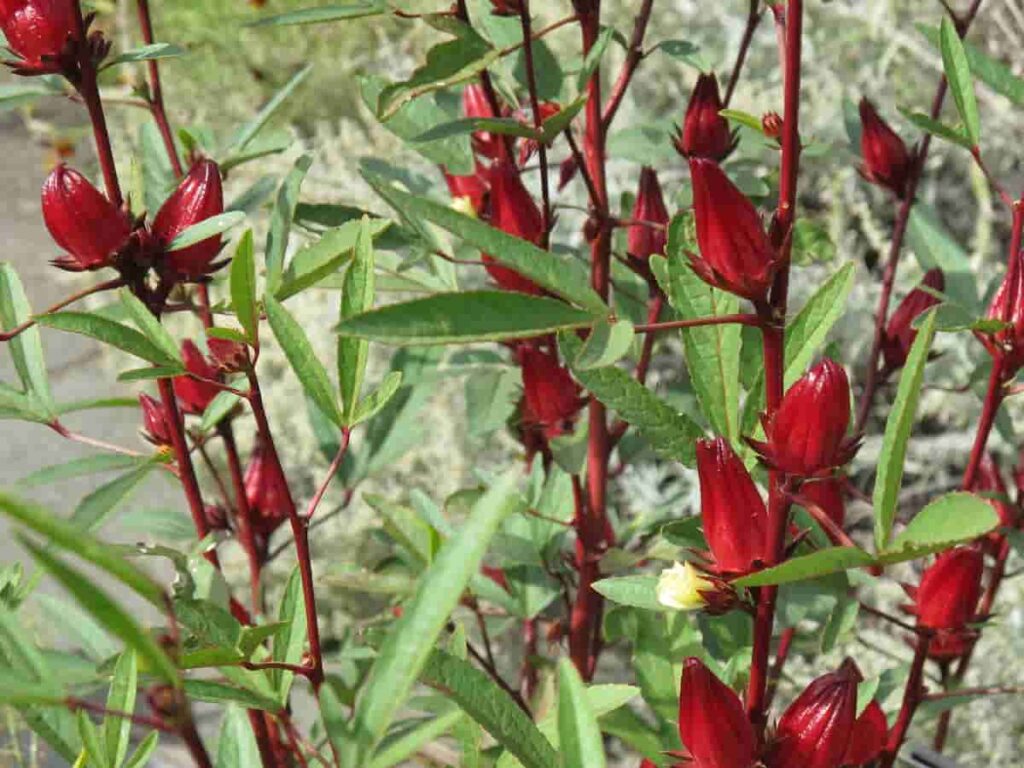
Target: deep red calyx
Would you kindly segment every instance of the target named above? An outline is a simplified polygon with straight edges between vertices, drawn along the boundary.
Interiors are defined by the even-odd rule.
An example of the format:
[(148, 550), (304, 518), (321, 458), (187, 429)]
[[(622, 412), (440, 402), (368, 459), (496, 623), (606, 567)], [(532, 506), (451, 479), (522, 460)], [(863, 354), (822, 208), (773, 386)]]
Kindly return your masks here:
[(55, 262), (58, 266), (76, 271), (97, 269), (109, 265), (113, 257), (126, 243), (131, 233), (129, 220), (81, 174), (62, 163), (54, 169), (44, 182), (41, 196), (44, 221), (55, 242), (69, 255)]
[[(523, 184), (518, 169), (510, 163), (504, 162), (494, 164), (489, 174), (491, 193), (491, 225), (507, 233), (537, 245), (543, 240), (543, 216), (533, 198)], [(483, 254), (485, 268), (493, 280), (504, 290), (538, 295), (544, 292), (534, 283), (513, 270), (495, 263), (495, 259), (490, 254)]]
[(695, 446), (701, 494), (701, 514), (705, 538), (715, 562), (715, 568), (722, 573), (747, 573), (765, 559), (767, 512), (759, 491), (743, 464), (725, 439), (699, 440)]
[(560, 365), (555, 354), (541, 351), (529, 346), (521, 346), (519, 356), (524, 392), (523, 411), (522, 416), (524, 424), (540, 428), (546, 438), (551, 438), (571, 431), (576, 416), (583, 405), (579, 387), (573, 379), (566, 368)]
[(908, 590), (914, 600), (911, 612), (916, 615), (918, 626), (936, 630), (961, 630), (974, 619), (981, 592), (981, 582), (984, 566), (983, 553), (976, 546), (961, 546), (944, 552), (923, 572), (918, 588)]
[(905, 196), (908, 179), (912, 168), (912, 159), (906, 145), (897, 133), (880, 117), (874, 106), (867, 98), (863, 98), (860, 103), (862, 168), (861, 173), (868, 181), (890, 189), (899, 199)]
[(771, 768), (835, 768), (840, 765), (850, 743), (856, 718), (857, 687), (862, 677), (851, 662), (844, 662), (840, 669), (815, 679), (786, 710), (779, 721), (770, 761)]
[(162, 404), (145, 394), (140, 394), (139, 398), (143, 419), (143, 434), (153, 445), (165, 446), (171, 444), (170, 429), (167, 419), (167, 414)]
[(800, 487), (800, 497), (818, 506), (838, 528), (842, 529), (845, 522), (845, 506), (843, 486), (844, 482), (841, 478), (835, 477), (826, 478), (805, 483)]
[(267, 539), (288, 518), (289, 500), (289, 491), (287, 485), (276, 464), (261, 445), (256, 445), (245, 473), (244, 482), (247, 501), (250, 507), (253, 532), (262, 540), (264, 546)]
[(840, 764), (852, 768), (859, 768), (866, 765), (877, 758), (881, 753), (885, 745), (888, 733), (888, 723), (884, 712), (879, 704), (873, 700), (855, 721), (848, 746)]
[(59, 71), (58, 59), (76, 32), (76, 20), (73, 0), (0, 0), (0, 25), (9, 47), (20, 59), (15, 65), (18, 72), (38, 74)]
[[(184, 412), (197, 415), (202, 414), (221, 390), (215, 385), (186, 375), (174, 377), (172, 383), (179, 405)], [(187, 340), (182, 343), (181, 352), (185, 367), (190, 373), (204, 379), (217, 380), (219, 371), (202, 354), (193, 341)]]
[[(1001, 527), (1012, 528), (1016, 527), (1018, 520), (1018, 511), (1016, 505), (1009, 499), (1007, 486), (1004, 481), (998, 462), (993, 454), (989, 453), (984, 456), (980, 464), (975, 482), (974, 489), (990, 495), (987, 500), (991, 503), (998, 513)], [(995, 539), (1001, 536), (997, 533), (993, 533)]]
[(723, 108), (716, 76), (712, 73), (702, 73), (698, 79), (690, 99), (683, 123), (676, 139), (676, 147), (681, 154), (689, 158), (704, 158), (718, 162), (726, 158), (733, 150), (736, 142), (735, 137), (730, 131), (728, 122), (720, 113)]
[(1009, 323), (1009, 326), (993, 334), (977, 332), (977, 335), (994, 359), (1004, 367), (1004, 377), (1009, 378), (1024, 365), (1024, 250), (1017, 255), (1017, 268), (1008, 273), (994, 295), (987, 311), (986, 318)]
[(669, 221), (669, 214), (665, 204), (661, 187), (654, 168), (644, 167), (641, 172), (637, 196), (632, 215), (633, 221), (646, 223), (633, 223), (628, 229), (628, 253), (635, 258), (646, 260), (652, 255), (659, 255), (665, 253), (667, 238), (667, 228)]
[[(176, 236), (192, 226), (224, 212), (223, 192), (219, 167), (214, 161), (204, 159), (196, 163), (156, 214), (151, 227), (152, 232), (165, 248)], [(197, 277), (205, 274), (221, 247), (221, 237), (217, 235), (185, 248), (165, 253), (165, 264), (173, 271), (187, 277)]]
[(209, 337), (207, 341), (211, 361), (215, 364), (216, 368), (226, 373), (233, 373), (244, 369), (248, 362), (248, 348), (244, 343), (223, 338)]
[(691, 657), (684, 661), (681, 682), (678, 725), (681, 741), (688, 750), (693, 768), (751, 768), (756, 758), (757, 741), (739, 696), (721, 681), (697, 658)]
[[(472, 83), (463, 88), (462, 101), (463, 114), (468, 118), (492, 118), (496, 116), (483, 86), (479, 83)], [(475, 131), (472, 136), (473, 147), (478, 154), (486, 159), (497, 160), (503, 152), (502, 137), (488, 131)]]
[(772, 283), (778, 262), (778, 254), (770, 243), (757, 211), (746, 197), (713, 161), (702, 159), (691, 159), (690, 164), (699, 255), (691, 255), (691, 261), (694, 271), (709, 284), (756, 302), (764, 302)]
[(846, 371), (831, 359), (825, 359), (809, 371), (787, 391), (777, 411), (769, 418), (762, 419), (766, 437), (766, 442), (748, 440), (769, 466), (795, 476), (810, 477), (846, 463), (852, 456), (858, 446), (858, 440), (846, 436), (850, 418), (850, 389)]
[(453, 201), (458, 202), (463, 200), (467, 201), (470, 209), (478, 216), (483, 214), (489, 189), (485, 171), (478, 167), (477, 172), (473, 174), (464, 176), (456, 176), (445, 172), (444, 176)]
[(885, 332), (882, 349), (886, 367), (891, 370), (901, 368), (905, 363), (910, 349), (917, 335), (917, 329), (913, 327), (913, 321), (928, 309), (940, 303), (940, 299), (924, 288), (939, 292), (945, 289), (944, 274), (941, 269), (936, 268), (927, 272), (922, 281), (920, 286), (911, 291), (903, 300), (892, 314)]

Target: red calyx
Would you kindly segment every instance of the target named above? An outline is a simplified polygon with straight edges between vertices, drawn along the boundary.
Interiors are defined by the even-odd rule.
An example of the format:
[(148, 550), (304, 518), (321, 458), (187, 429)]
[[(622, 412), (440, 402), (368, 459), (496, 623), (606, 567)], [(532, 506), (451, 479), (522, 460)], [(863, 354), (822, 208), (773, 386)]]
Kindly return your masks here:
[(842, 529), (845, 521), (845, 505), (843, 487), (844, 483), (843, 479), (836, 477), (829, 477), (804, 483), (800, 489), (800, 497), (816, 505), (835, 523), (838, 528)]
[(695, 768), (751, 768), (755, 761), (757, 741), (739, 696), (721, 681), (697, 658), (691, 657), (685, 660), (682, 671), (678, 726), (681, 739)]
[(897, 133), (880, 117), (874, 106), (867, 98), (863, 98), (859, 106), (861, 125), (861, 149), (863, 162), (861, 172), (865, 179), (872, 183), (888, 188), (899, 198), (905, 197), (908, 179), (912, 168), (912, 159), (906, 145)]
[(131, 233), (129, 220), (81, 174), (62, 163), (54, 169), (44, 182), (41, 196), (44, 221), (53, 239), (69, 255), (54, 262), (57, 266), (73, 271), (93, 270), (111, 265), (114, 256), (127, 242)]
[(849, 461), (859, 446), (859, 441), (846, 435), (850, 419), (850, 386), (845, 370), (831, 359), (825, 359), (809, 371), (787, 391), (777, 411), (769, 418), (762, 419), (766, 437), (766, 442), (747, 440), (769, 466), (795, 476), (810, 477), (826, 472)]
[(72, 0), (0, 0), (0, 26), (10, 48), (20, 59), (10, 63), (19, 74), (42, 74), (60, 72), (62, 68), (61, 59), (76, 33), (75, 7)]
[(257, 445), (246, 469), (244, 481), (246, 496), (251, 512), (252, 531), (259, 537), (261, 544), (264, 548), (271, 535), (288, 517), (288, 490), (287, 483), (278, 470), (276, 463), (271, 460), (261, 445)]
[(942, 301), (923, 287), (942, 293), (945, 287), (944, 275), (941, 269), (935, 268), (926, 273), (921, 283), (921, 287), (917, 287), (907, 295), (892, 314), (883, 337), (882, 346), (886, 368), (890, 370), (897, 370), (905, 364), (911, 346), (917, 335), (917, 329), (913, 327), (913, 321), (928, 309)]
[[(539, 245), (543, 238), (543, 217), (537, 205), (523, 184), (518, 169), (510, 163), (504, 162), (494, 164), (489, 174), (491, 193), (491, 225), (509, 234)], [(487, 271), (501, 289), (539, 295), (543, 293), (542, 288), (513, 270), (499, 265), (491, 255), (485, 254), (481, 257), (485, 263)]]
[(243, 343), (222, 338), (210, 337), (207, 342), (211, 360), (219, 370), (228, 373), (233, 373), (244, 369), (248, 362), (248, 347)]
[[(469, 118), (492, 118), (496, 117), (484, 88), (480, 83), (472, 83), (463, 88), (462, 101), (463, 114)], [(472, 136), (473, 147), (480, 156), (490, 160), (496, 160), (500, 158), (503, 152), (502, 137), (487, 131), (475, 131)]]
[(644, 167), (641, 172), (637, 196), (632, 215), (633, 221), (646, 224), (633, 223), (628, 229), (628, 253), (635, 258), (646, 260), (652, 255), (664, 254), (667, 240), (667, 228), (669, 221), (669, 214), (665, 204), (661, 187), (654, 168)]
[(724, 438), (710, 440), (699, 440), (696, 445), (697, 466), (700, 482), (703, 530), (717, 571), (721, 573), (740, 574), (749, 572), (765, 561), (767, 511), (757, 488), (742, 462)]
[(884, 712), (877, 701), (872, 701), (855, 721), (848, 746), (840, 764), (852, 768), (858, 768), (874, 761), (881, 753), (885, 745), (888, 733), (888, 723)]
[[(183, 412), (196, 415), (202, 414), (221, 390), (216, 385), (185, 375), (175, 376), (172, 382), (176, 397)], [(186, 368), (190, 373), (205, 379), (216, 380), (219, 375), (217, 370), (202, 354), (193, 341), (187, 339), (181, 346), (182, 357)]]
[[(518, 155), (518, 162), (521, 167), (526, 165), (530, 158), (538, 151), (539, 145), (539, 141), (535, 139), (523, 139), (520, 144)], [(539, 104), (539, 111), (541, 125), (555, 115), (562, 109), (559, 103), (550, 101), (546, 101)], [(533, 125), (534, 121), (533, 116), (526, 113), (521, 113), (518, 117), (524, 122)]]
[(984, 568), (984, 559), (981, 550), (975, 546), (964, 546), (951, 549), (939, 555), (933, 564), (924, 571), (918, 586), (907, 590), (915, 602), (908, 610), (916, 616), (918, 626), (938, 631), (938, 642), (933, 641), (928, 654), (933, 658), (944, 658), (949, 651), (961, 644), (956, 642), (943, 642), (942, 636), (949, 638), (966, 637), (971, 634), (967, 625), (976, 619), (976, 612), (982, 588), (981, 582)]
[(468, 200), (471, 208), (479, 216), (484, 213), (489, 190), (486, 172), (478, 165), (477, 170), (474, 174), (465, 176), (455, 176), (445, 171), (444, 176), (452, 198), (456, 201), (463, 199)]
[(580, 388), (572, 378), (567, 369), (559, 364), (556, 354), (546, 352), (524, 345), (518, 350), (524, 390), (522, 418), (525, 426), (539, 428), (547, 440), (571, 431), (574, 421), (584, 402), (580, 396)]
[(862, 677), (852, 662), (847, 661), (835, 672), (826, 674), (814, 680), (785, 711), (779, 722), (769, 764), (773, 768), (835, 768), (840, 765), (850, 743), (856, 718), (857, 687)]
[[(177, 235), (196, 224), (224, 212), (223, 192), (219, 167), (212, 160), (201, 160), (196, 163), (156, 214), (151, 227), (152, 233), (165, 249)], [(217, 235), (185, 248), (165, 253), (164, 263), (174, 273), (194, 278), (206, 273), (221, 247), (221, 237)]]
[(728, 122), (720, 113), (723, 108), (716, 76), (712, 73), (702, 73), (698, 79), (690, 99), (682, 127), (677, 134), (676, 143), (677, 150), (686, 158), (703, 158), (719, 162), (727, 157), (736, 146), (736, 136), (730, 132)]
[(986, 315), (988, 319), (997, 320), (1009, 323), (1009, 326), (994, 333), (975, 333), (998, 364), (1003, 367), (1003, 376), (1010, 379), (1024, 364), (1024, 250), (1016, 256), (1017, 262), (1015, 275), (1008, 274), (1000, 285), (992, 299)]
[(167, 446), (171, 444), (170, 427), (167, 421), (167, 414), (162, 404), (145, 394), (140, 394), (139, 398), (143, 419), (143, 435), (149, 442), (159, 446)]
[(690, 164), (699, 255), (691, 255), (692, 267), (699, 276), (711, 285), (746, 298), (756, 303), (765, 303), (778, 263), (778, 254), (771, 245), (756, 209), (715, 163), (709, 160), (696, 158)]

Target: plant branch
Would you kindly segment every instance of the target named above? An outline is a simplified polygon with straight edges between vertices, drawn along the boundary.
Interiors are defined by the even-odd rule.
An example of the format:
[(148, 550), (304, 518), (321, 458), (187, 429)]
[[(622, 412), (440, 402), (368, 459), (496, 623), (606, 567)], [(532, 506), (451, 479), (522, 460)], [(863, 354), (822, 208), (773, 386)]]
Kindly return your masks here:
[(667, 330), (729, 324), (737, 324), (760, 327), (764, 324), (764, 320), (756, 314), (739, 313), (737, 314), (723, 315), (710, 317), (642, 324), (634, 327), (636, 333), (654, 333)]
[(653, 0), (643, 0), (634, 21), (634, 26), (623, 66), (602, 114), (602, 130), (607, 133), (621, 105), (625, 95), (640, 64), (644, 57), (643, 43), (652, 13), (653, 7)]
[(736, 60), (730, 75), (723, 102), (723, 106), (728, 107), (731, 101), (740, 78), (754, 34), (763, 16), (761, 8), (761, 0), (750, 0), (750, 4), (746, 26), (742, 37)]
[[(147, 63), (148, 77), (148, 89), (147, 102), (151, 113), (158, 127), (170, 162), (176, 177), (182, 177), (183, 169), (166, 112), (164, 104), (158, 61), (151, 58)], [(148, 0), (137, 0), (137, 10), (144, 43), (151, 46), (155, 42)]]
[(16, 337), (33, 326), (37, 323), (36, 317), (55, 312), (90, 295), (122, 287), (126, 284), (122, 278), (116, 278), (83, 289), (59, 301), (42, 312), (18, 325), (8, 331), (0, 333), (0, 342), (6, 342)]
[[(542, 130), (543, 124), (536, 75), (531, 27), (530, 5), (529, 0), (521, 0), (519, 6), (521, 23), (523, 34), (523, 45), (525, 66), (534, 126), (538, 131)], [(538, 145), (542, 198), (542, 227), (544, 234), (544, 244), (547, 245), (552, 225), (547, 148), (543, 140), (538, 140)]]
[(931, 639), (931, 635), (918, 633), (916, 638), (914, 655), (904, 693), (904, 697), (897, 720), (889, 734), (889, 738), (880, 760), (880, 768), (892, 768), (900, 748), (904, 741), (915, 712), (924, 695), (923, 686), (923, 672)]

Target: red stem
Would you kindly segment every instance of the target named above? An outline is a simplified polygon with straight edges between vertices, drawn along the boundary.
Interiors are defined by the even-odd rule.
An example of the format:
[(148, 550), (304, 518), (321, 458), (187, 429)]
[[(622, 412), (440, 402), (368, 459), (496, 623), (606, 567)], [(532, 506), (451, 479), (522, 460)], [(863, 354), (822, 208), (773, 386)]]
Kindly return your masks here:
[[(79, 291), (63, 299), (36, 315), (43, 315), (55, 312), (86, 297), (97, 293), (122, 287), (126, 283), (120, 278), (115, 278)], [(0, 333), (0, 342), (6, 342), (16, 337), (36, 324), (36, 318), (32, 318), (5, 332)]]
[(639, 361), (636, 368), (636, 378), (641, 383), (645, 384), (652, 358), (654, 345), (656, 340), (658, 320), (661, 314), (664, 303), (664, 295), (657, 287), (652, 285), (648, 310), (647, 325), (646, 324), (647, 335), (644, 340)]
[(254, 614), (261, 614), (263, 610), (261, 583), (261, 574), (262, 562), (255, 539), (252, 527), (252, 512), (245, 489), (244, 476), (232, 428), (229, 422), (222, 422), (218, 429), (224, 444), (236, 509), (236, 523), (238, 527), (239, 541), (246, 554), (249, 569), (252, 610)]
[[(163, 99), (158, 60), (152, 59), (147, 62), (149, 78), (149, 92), (147, 100), (152, 115), (158, 127), (174, 172), (177, 177), (182, 177), (183, 169), (166, 112)], [(137, 5), (140, 25), (145, 43), (150, 46), (155, 42), (149, 8), (148, 0), (138, 0)]]
[(186, 720), (179, 728), (179, 735), (185, 743), (192, 758), (195, 764), (199, 768), (214, 768), (206, 749), (196, 729), (194, 721), (190, 713)]
[(880, 761), (880, 768), (892, 768), (900, 748), (904, 741), (915, 712), (922, 698), (923, 692), (922, 688), (923, 672), (931, 639), (929, 635), (918, 634), (915, 645), (915, 650), (900, 712), (896, 722), (889, 734), (888, 741)]
[(638, 333), (653, 333), (666, 330), (728, 324), (739, 324), (758, 327), (762, 327), (763, 321), (757, 314), (738, 313), (734, 314), (683, 320), (668, 321), (660, 323), (651, 322), (647, 324), (638, 325), (633, 328)]
[(644, 58), (643, 43), (652, 12), (653, 6), (653, 0), (643, 0), (634, 22), (634, 27), (627, 52), (625, 62), (602, 114), (602, 131), (607, 132), (615, 117), (639, 65)]
[(764, 14), (760, 7), (761, 0), (750, 0), (750, 4), (747, 22), (740, 45), (736, 61), (732, 70), (725, 94), (723, 104), (726, 108), (731, 101), (741, 73), (755, 32)]
[[(530, 100), (535, 129), (541, 130), (543, 123), (540, 106), (534, 59), (529, 0), (523, 0), (520, 4), (520, 15), (524, 44), (524, 59)], [(538, 148), (542, 196), (542, 227), (544, 235), (544, 244), (548, 242), (552, 225), (547, 148), (543, 141), (538, 141)]]
[(795, 635), (795, 628), (789, 626), (781, 633), (776, 653), (775, 661), (770, 671), (765, 700), (765, 708), (770, 707), (772, 701), (790, 652)]
[(101, 704), (95, 703), (88, 700), (75, 697), (69, 697), (64, 700), (64, 705), (71, 711), (83, 710), (107, 717), (121, 718), (146, 727), (165, 733), (169, 733), (175, 730), (162, 718), (136, 714), (124, 711), (110, 709)]

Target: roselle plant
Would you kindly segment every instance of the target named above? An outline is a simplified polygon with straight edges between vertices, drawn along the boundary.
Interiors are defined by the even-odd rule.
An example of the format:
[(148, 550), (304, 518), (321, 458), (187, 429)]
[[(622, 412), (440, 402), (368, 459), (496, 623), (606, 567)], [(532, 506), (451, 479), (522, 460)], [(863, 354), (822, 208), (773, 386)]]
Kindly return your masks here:
[[(301, 201), (307, 154), (281, 179), (261, 250), (240, 206), (226, 206), (223, 186), (237, 168), (287, 148), (263, 137), (268, 121), (309, 73), (303, 70), (226, 144), (196, 128), (174, 128), (162, 96), (159, 60), (184, 51), (156, 41), (147, 0), (137, 0), (142, 48), (117, 53), (78, 0), (0, 0), (11, 70), (83, 105), (93, 130), (103, 189), (76, 168), (60, 164), (46, 180), (40, 200), (59, 268), (77, 273), (82, 287), (52, 308), (33, 312), (15, 270), (0, 264), (1, 332), (20, 384), (0, 384), (0, 414), (38, 424), (97, 453), (41, 472), (33, 483), (115, 468), (127, 471), (68, 517), (3, 492), (0, 506), (38, 567), (60, 583), (114, 653), (40, 649), (23, 627), (23, 606), (37, 583), (14, 564), (0, 572), (0, 699), (71, 765), (146, 765), (161, 739), (182, 742), (196, 766), (386, 766), (404, 764), (596, 768), (610, 763), (707, 768), (894, 766), (923, 705), (940, 710), (933, 746), (942, 751), (956, 702), (1021, 692), (1012, 676), (967, 689), (963, 679), (995, 612), (1021, 516), (987, 444), (1024, 359), (1024, 209), (986, 168), (973, 77), (1000, 91), (1024, 87), (1004, 66), (963, 41), (983, 4), (936, 6), (937, 29), (928, 29), (945, 67), (930, 114), (904, 111), (921, 136), (909, 146), (867, 94), (859, 104), (861, 175), (896, 210), (867, 360), (823, 346), (856, 280), (874, 280), (847, 262), (816, 287), (806, 260), (800, 165), (815, 143), (801, 132), (804, 0), (753, 1), (728, 79), (703, 70), (666, 143), (678, 153), (679, 184), (645, 165), (627, 190), (609, 185), (609, 135), (633, 80), (660, 76), (646, 61), (661, 46), (690, 56), (684, 45), (650, 42), (653, 0), (639, 1), (631, 31), (607, 27), (600, 0), (553, 4), (543, 25), (528, 0), (463, 0), (428, 13), (377, 0), (258, 15), (258, 27), (398, 18), (444, 37), (406, 81), (364, 80), (363, 94), (381, 124), (439, 169), (432, 182), (378, 158), (362, 175), (393, 215)], [(345, 515), (370, 473), (388, 471), (424, 416), (423, 385), (484, 374), (489, 387), (471, 408), (502, 421), (518, 447), (504, 471), (478, 466), (477, 484), (447, 499), (366, 497), (383, 520), (375, 538), (389, 553), (362, 572), (326, 568), (311, 556), (332, 482), (343, 487)], [(1005, 273), (983, 318), (945, 294), (945, 275), (933, 269), (893, 308), (896, 277), (933, 136), (964, 149), (1005, 205), (1011, 233)], [(985, 349), (988, 383), (960, 490), (935, 493), (915, 511), (900, 502), (904, 460), (939, 332)], [(143, 448), (107, 444), (66, 425), (80, 405), (56, 402), (49, 386), (40, 330), (87, 335), (129, 360), (118, 382), (135, 383)], [(286, 407), (308, 411), (330, 466), (314, 489), (299, 493), (264, 402), (261, 350), (280, 348), (307, 399)], [(134, 542), (115, 525), (97, 534), (123, 490), (151, 471), (179, 482), (194, 533), (188, 546)], [(618, 476), (646, 454), (697, 470), (700, 507), (651, 521), (619, 514)], [(135, 157), (114, 155), (101, 76), (109, 67), (145, 66), (134, 104), (148, 109), (162, 144)], [(775, 22), (782, 91), (749, 114), (731, 104), (752, 42)], [(335, 378), (294, 313), (311, 291), (339, 291)], [(891, 630), (893, 670), (868, 677), (853, 660), (822, 661), (867, 620)], [(322, 600), (340, 586), (370, 611), (338, 632)], [(685, 409), (648, 380), (662, 351), (689, 394)], [(871, 490), (851, 479), (864, 436), (883, 434)], [(737, 169), (745, 152), (769, 158), (764, 194), (744, 189)], [(554, 35), (574, 42), (575, 72), (551, 85)], [(196, 702), (224, 710), (215, 754), (197, 725)], [(879, 580), (901, 583), (908, 597), (900, 616), (873, 603)], [(873, 537), (849, 525), (846, 505), (870, 492)], [(374, 387), (371, 344), (403, 347)], [(816, 670), (806, 686), (788, 684), (787, 661), (801, 653)], [(178, 577), (165, 586), (145, 568), (149, 557), (170, 560)], [(242, 557), (247, 583), (225, 577), (221, 558)], [(125, 604), (128, 593), (160, 617), (148, 624)], [(273, 577), (282, 557), (295, 563), (282, 586)], [(182, 333), (181, 315), (197, 317), (203, 334)], [(358, 552), (329, 552), (331, 560), (359, 561)], [(791, 307), (791, 286), (810, 298)]]

